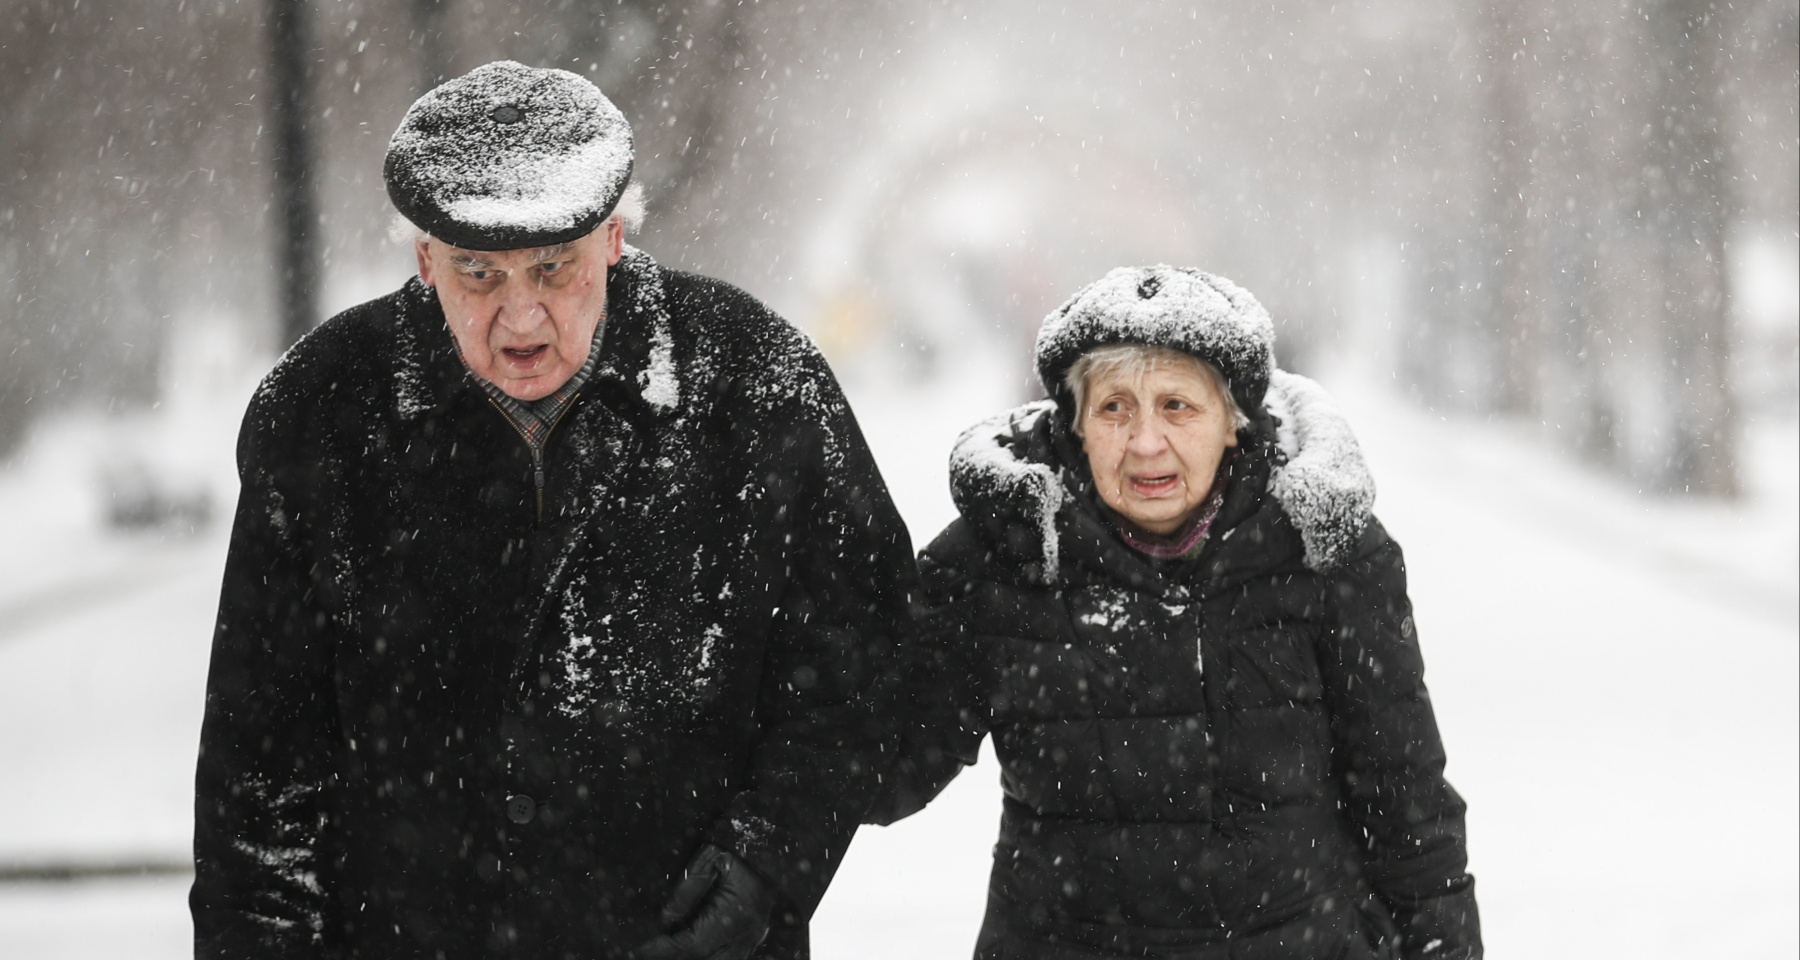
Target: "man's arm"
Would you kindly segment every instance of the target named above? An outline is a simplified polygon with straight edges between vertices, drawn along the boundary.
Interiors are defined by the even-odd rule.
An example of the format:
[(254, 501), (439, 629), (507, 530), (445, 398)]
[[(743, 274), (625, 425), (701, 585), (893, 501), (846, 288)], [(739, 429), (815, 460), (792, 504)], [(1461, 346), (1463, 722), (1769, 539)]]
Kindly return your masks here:
[(196, 875), (190, 896), (197, 958), (330, 957), (331, 921), (319, 835), (325, 822), (319, 795), (329, 775), (328, 750), (337, 737), (329, 653), (330, 619), (324, 612), (300, 528), (310, 519), (304, 506), (283, 495), (274, 463), (295, 451), (271, 439), (284, 417), (260, 392), (246, 417), (239, 445), (240, 492), (215, 628), (196, 781), (194, 850)]
[(767, 645), (757, 719), (763, 735), (752, 755), (746, 787), (714, 829), (711, 842), (736, 854), (775, 885), (794, 920), (808, 919), (837, 867), (892, 758), (893, 724), (877, 707), (880, 686), (892, 678), (894, 650), (911, 635), (909, 605), (916, 578), (909, 538), (853, 417), (819, 354), (808, 344), (795, 351), (789, 376), (805, 387), (795, 392), (789, 409), (776, 409), (768, 421), (783, 439), (775, 445), (785, 471), (775, 482), (791, 485), (778, 496), (790, 528), (789, 571)]
[(1406, 589), (1404, 559), (1398, 546), (1372, 518), (1355, 557), (1333, 573), (1328, 599), (1337, 629), (1320, 644), (1320, 658), (1332, 720), (1337, 768), (1350, 818), (1364, 833), (1366, 875), (1401, 927), (1403, 956), (1472, 960), (1483, 955), (1472, 877), (1466, 872), (1464, 802), (1443, 776), (1444, 752), (1423, 678), (1423, 664)]

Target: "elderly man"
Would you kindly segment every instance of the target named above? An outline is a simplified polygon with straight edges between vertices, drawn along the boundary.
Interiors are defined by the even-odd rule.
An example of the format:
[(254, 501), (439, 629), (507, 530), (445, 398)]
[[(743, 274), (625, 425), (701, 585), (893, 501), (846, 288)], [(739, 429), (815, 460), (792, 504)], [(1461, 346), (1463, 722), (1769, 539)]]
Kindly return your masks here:
[(253, 397), (239, 440), (240, 494), (216, 629), (197, 779), (193, 912), (198, 957), (804, 957), (807, 923), (886, 767), (890, 739), (870, 705), (906, 621), (913, 574), (909, 540), (835, 380), (810, 342), (752, 298), (720, 282), (667, 269), (622, 241), (633, 145), (625, 119), (588, 81), (569, 73), (500, 62), (444, 84), (416, 102), (391, 140), (384, 173), (391, 199), (416, 228), (417, 277), (397, 292), (335, 316), (286, 354)]

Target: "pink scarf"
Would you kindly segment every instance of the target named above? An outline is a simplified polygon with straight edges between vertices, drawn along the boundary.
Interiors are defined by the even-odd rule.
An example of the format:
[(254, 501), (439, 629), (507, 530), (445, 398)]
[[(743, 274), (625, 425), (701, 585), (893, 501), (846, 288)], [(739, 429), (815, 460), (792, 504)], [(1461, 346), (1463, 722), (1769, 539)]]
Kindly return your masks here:
[(1203, 505), (1199, 515), (1186, 532), (1173, 541), (1155, 542), (1134, 534), (1122, 521), (1117, 529), (1121, 538), (1128, 546), (1155, 559), (1164, 560), (1190, 557), (1197, 552), (1207, 537), (1211, 526), (1218, 514), (1223, 502), (1224, 492), (1222, 483)]

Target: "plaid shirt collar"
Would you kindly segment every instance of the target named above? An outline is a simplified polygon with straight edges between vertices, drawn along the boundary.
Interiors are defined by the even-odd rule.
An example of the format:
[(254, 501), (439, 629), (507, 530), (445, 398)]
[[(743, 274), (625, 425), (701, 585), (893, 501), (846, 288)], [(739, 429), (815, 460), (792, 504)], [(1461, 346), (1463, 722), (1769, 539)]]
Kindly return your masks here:
[(583, 388), (598, 365), (606, 322), (604, 316), (597, 325), (585, 362), (567, 382), (550, 394), (535, 401), (523, 401), (509, 396), (496, 385), (470, 370), (458, 344), (457, 353), (470, 380), (479, 385), (496, 407), (515, 428), (535, 453), (541, 453), (550, 433)]

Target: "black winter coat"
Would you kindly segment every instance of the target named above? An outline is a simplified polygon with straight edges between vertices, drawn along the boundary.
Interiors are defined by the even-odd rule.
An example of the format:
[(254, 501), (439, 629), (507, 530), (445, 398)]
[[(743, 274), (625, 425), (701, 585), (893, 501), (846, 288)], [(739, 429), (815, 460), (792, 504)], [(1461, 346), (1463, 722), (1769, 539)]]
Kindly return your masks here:
[(703, 841), (734, 851), (781, 891), (781, 918), (761, 956), (804, 956), (806, 925), (892, 755), (891, 734), (869, 706), (893, 641), (908, 628), (914, 565), (907, 535), (834, 378), (806, 338), (738, 289), (662, 268), (630, 248), (608, 278), (609, 316), (600, 366), (548, 441), (540, 495), (527, 446), (460, 365), (434, 292), (419, 283), (336, 316), (291, 349), (254, 395), (239, 442), (241, 490), (217, 622), (197, 780), (193, 909), (198, 957), (518, 957), (536, 959), (613, 957), (659, 932), (657, 913)]
[[(990, 733), (1003, 768), (1004, 813), (977, 956), (989, 960), (1157, 957), (1208, 960), (1263, 958), (1479, 957), (1478, 923), (1463, 842), (1463, 802), (1441, 776), (1444, 758), (1425, 688), (1400, 549), (1365, 509), (1373, 494), (1354, 448), (1303, 450), (1290, 465), (1267, 414), (1245, 433), (1212, 534), (1197, 559), (1157, 562), (1123, 544), (1092, 491), (1084, 455), (1044, 402), (972, 429), (953, 458), (952, 482), (961, 516), (921, 553), (933, 661), (916, 667), (913, 710), (927, 720), (909, 741), (897, 784), (873, 818), (883, 822), (915, 810), (975, 756), (981, 736)], [(1279, 373), (1271, 392), (1305, 400), (1300, 379)]]

